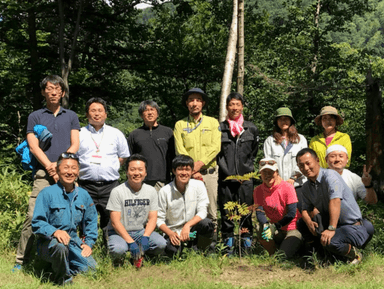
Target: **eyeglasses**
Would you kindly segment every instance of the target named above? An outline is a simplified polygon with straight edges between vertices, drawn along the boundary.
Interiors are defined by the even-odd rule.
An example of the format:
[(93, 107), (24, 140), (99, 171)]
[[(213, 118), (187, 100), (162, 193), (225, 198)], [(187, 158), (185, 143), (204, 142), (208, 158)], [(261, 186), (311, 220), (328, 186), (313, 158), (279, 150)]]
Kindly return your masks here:
[(60, 93), (62, 92), (62, 88), (60, 87), (46, 87), (46, 92), (50, 92), (57, 91), (55, 92)]
[(70, 153), (65, 152), (61, 154), (61, 157), (64, 159), (74, 159), (78, 160), (78, 158), (75, 154), (71, 153)]
[(268, 165), (272, 165), (276, 164), (276, 161), (274, 160), (269, 160), (267, 161), (260, 161), (259, 164), (260, 166), (264, 166), (268, 164)]

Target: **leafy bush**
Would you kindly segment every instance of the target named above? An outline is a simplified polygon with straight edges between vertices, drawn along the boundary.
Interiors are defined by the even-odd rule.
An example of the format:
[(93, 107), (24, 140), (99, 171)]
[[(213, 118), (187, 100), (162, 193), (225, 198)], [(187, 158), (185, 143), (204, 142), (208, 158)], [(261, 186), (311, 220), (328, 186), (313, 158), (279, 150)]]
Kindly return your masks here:
[(0, 157), (0, 233), (2, 237), (0, 240), (0, 249), (13, 246), (17, 243), (28, 206), (29, 192), (31, 188), (29, 183), (25, 180), (30, 173), (25, 173), (21, 171), (20, 166), (13, 163), (16, 158), (8, 153), (6, 157), (3, 153)]

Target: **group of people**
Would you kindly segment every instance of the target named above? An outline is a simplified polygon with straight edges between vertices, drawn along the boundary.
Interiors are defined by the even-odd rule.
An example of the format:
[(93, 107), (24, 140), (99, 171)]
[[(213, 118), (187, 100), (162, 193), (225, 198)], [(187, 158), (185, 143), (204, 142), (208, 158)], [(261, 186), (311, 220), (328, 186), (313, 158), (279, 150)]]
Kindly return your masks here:
[(373, 188), (372, 179), (369, 173), (371, 168), (364, 167), (362, 178), (346, 169), (350, 162), (352, 147), (349, 135), (338, 131), (337, 126), (343, 124), (343, 119), (334, 107), (326, 106), (315, 119), (315, 123), (323, 128), (323, 132), (311, 139), (309, 147), (305, 138), (297, 132), (295, 121), (290, 110), (284, 107), (278, 109), (275, 116), (273, 134), (264, 141), (264, 158), (259, 163), (259, 170), (263, 183), (254, 190), (254, 206), (259, 224), (259, 230), (258, 235), (260, 242), (269, 253), (273, 254), (278, 247), (289, 258), (293, 257), (298, 250), (303, 247), (311, 251), (319, 249), (334, 256), (341, 257), (355, 264), (361, 261), (362, 256), (358, 249), (364, 248), (372, 237), (374, 229), (370, 222), (362, 218), (361, 212), (356, 200), (358, 196), (363, 199), (369, 204), (377, 204), (377, 195)]
[[(145, 255), (165, 254), (171, 257), (187, 247), (204, 250), (216, 243), (219, 226), (228, 254), (232, 254), (234, 245), (234, 225), (224, 205), (232, 200), (255, 209), (259, 223), (257, 235), (260, 242), (271, 255), (278, 248), (284, 251), (288, 258), (293, 257), (304, 241), (311, 244), (319, 242), (332, 253), (345, 256), (352, 260), (358, 260), (361, 256), (357, 249), (364, 247), (373, 234), (373, 227), (367, 220), (363, 220), (354, 196), (359, 196), (369, 203), (378, 202), (371, 183), (370, 168), (365, 169), (362, 179), (345, 168), (351, 158), (351, 143), (348, 135), (336, 130), (343, 120), (333, 107), (325, 107), (314, 121), (323, 126), (324, 132), (312, 139), (308, 149), (306, 138), (297, 132), (291, 111), (284, 107), (277, 110), (272, 134), (264, 143), (264, 158), (258, 163), (263, 184), (254, 189), (254, 179), (239, 181), (235, 179), (226, 180), (228, 176), (252, 174), (260, 140), (257, 126), (243, 118), (244, 97), (238, 93), (231, 93), (226, 100), (227, 118), (221, 124), (214, 118), (202, 114), (202, 110), (209, 100), (204, 91), (194, 87), (184, 94), (181, 103), (188, 108), (189, 115), (175, 124), (174, 130), (158, 123), (160, 108), (154, 101), (148, 100), (140, 104), (139, 113), (145, 124), (129, 134), (128, 141), (121, 131), (106, 124), (107, 104), (102, 98), (89, 98), (85, 111), (89, 124), (81, 129), (76, 113), (59, 105), (66, 92), (63, 80), (59, 76), (49, 75), (41, 83), (41, 92), (46, 101), (46, 107), (29, 114), (27, 128), (27, 141), (31, 154), (38, 160), (34, 173), (34, 182), (16, 256), (16, 270), (29, 261), (31, 248), (37, 235), (37, 254), (52, 265), (55, 281), (61, 284), (72, 282), (72, 276), (97, 266), (92, 256), (92, 248), (97, 238), (99, 212), (104, 245), (118, 265), (129, 250), (132, 260), (139, 260)], [(253, 227), (251, 215), (246, 215), (241, 220), (241, 246), (250, 253), (252, 245)], [(52, 135), (50, 144), (43, 147), (34, 131), (35, 125), (43, 125)], [(127, 181), (119, 184), (119, 169), (125, 162)], [(218, 206), (221, 214), (221, 227), (217, 221)], [(330, 170), (320, 168), (329, 166)]]

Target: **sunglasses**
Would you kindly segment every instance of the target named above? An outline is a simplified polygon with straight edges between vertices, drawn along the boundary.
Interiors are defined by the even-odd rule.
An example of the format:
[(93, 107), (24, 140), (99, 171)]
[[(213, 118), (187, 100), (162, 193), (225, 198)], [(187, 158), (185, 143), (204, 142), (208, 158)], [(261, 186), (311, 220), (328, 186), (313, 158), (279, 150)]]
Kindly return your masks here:
[(64, 159), (74, 159), (78, 160), (78, 158), (75, 154), (71, 153), (70, 153), (65, 152), (61, 154), (61, 157)]
[(268, 164), (268, 165), (272, 165), (276, 164), (276, 161), (272, 160), (267, 160), (269, 161), (260, 161), (259, 164), (260, 166), (264, 166)]

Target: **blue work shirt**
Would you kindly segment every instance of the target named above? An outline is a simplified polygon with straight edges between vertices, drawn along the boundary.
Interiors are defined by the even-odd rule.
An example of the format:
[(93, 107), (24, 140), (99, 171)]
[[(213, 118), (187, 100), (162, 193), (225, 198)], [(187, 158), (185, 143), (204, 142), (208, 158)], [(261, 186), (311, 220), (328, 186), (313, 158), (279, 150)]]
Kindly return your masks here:
[(341, 208), (338, 226), (347, 225), (347, 224), (351, 225), (362, 219), (362, 217), (360, 209), (354, 198), (353, 194), (342, 178), (340, 174), (333, 170), (320, 168), (319, 174), (315, 183), (309, 180), (302, 186), (303, 198), (303, 202), (302, 209), (311, 212), (315, 206), (319, 210), (320, 214), (329, 216), (329, 203), (331, 199), (339, 198), (341, 201)]
[(36, 200), (35, 208), (32, 221), (32, 230), (34, 234), (43, 236), (48, 239), (52, 239), (55, 231), (60, 230), (66, 231), (70, 236), (70, 246), (73, 242), (81, 247), (82, 241), (77, 234), (77, 227), (81, 225), (83, 229), (83, 233), (85, 237), (84, 243), (92, 248), (98, 236), (97, 219), (97, 212), (92, 199), (89, 195), (87, 191), (79, 187), (75, 187), (74, 195), (72, 201), (68, 197), (62, 184), (59, 182), (43, 189), (39, 194)]
[[(56, 162), (61, 153), (66, 152), (71, 145), (71, 130), (80, 130), (80, 126), (78, 118), (75, 112), (61, 107), (56, 117), (48, 108), (44, 107), (31, 113), (28, 118), (27, 129), (27, 133), (34, 133), (34, 126), (39, 124), (47, 127), (48, 131), (52, 133), (51, 145), (44, 152), (49, 160), (52, 162)], [(40, 163), (37, 164), (37, 169), (44, 169)]]

